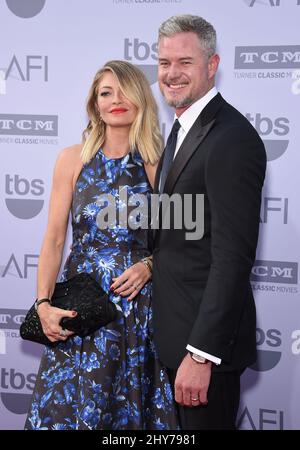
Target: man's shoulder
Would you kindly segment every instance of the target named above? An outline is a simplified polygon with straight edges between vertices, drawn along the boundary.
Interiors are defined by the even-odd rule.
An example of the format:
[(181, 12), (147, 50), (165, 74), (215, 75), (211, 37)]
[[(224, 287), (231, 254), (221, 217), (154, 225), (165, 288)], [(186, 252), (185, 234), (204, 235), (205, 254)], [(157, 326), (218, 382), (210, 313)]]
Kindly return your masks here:
[(236, 107), (224, 100), (224, 101), (216, 117), (217, 121), (221, 128), (228, 130), (228, 134), (233, 129), (242, 133), (248, 134), (253, 137), (260, 138), (256, 130), (247, 118), (247, 117), (240, 112)]

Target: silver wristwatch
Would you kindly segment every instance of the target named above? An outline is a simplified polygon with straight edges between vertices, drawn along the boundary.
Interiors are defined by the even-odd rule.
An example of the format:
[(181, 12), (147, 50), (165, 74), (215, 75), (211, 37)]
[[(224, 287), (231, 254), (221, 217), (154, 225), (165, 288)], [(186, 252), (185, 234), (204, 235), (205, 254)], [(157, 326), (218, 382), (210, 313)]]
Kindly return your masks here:
[(34, 307), (36, 312), (38, 310), (38, 306), (43, 303), (46, 302), (50, 304), (51, 306), (51, 300), (47, 298), (44, 298), (40, 299), (36, 299), (35, 303), (34, 301)]
[(190, 352), (191, 357), (194, 361), (198, 363), (203, 364), (207, 363), (209, 360), (204, 357), (192, 352)]

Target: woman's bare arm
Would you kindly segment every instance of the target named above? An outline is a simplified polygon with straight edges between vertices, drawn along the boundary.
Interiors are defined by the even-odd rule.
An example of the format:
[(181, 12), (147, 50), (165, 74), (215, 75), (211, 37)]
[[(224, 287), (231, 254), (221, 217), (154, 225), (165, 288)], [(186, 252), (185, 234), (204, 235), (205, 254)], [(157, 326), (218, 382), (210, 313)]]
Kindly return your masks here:
[[(82, 166), (80, 155), (81, 146), (77, 145), (68, 148), (62, 151), (57, 160), (54, 171), (53, 182), (50, 199), (48, 221), (47, 229), (44, 238), (39, 260), (38, 269), (38, 277), (37, 298), (51, 298), (55, 285), (58, 272), (60, 268), (67, 229), (74, 187), (77, 178)], [(67, 339), (73, 333), (69, 332), (64, 337), (60, 336), (61, 327), (59, 324), (62, 317), (71, 317), (76, 313), (52, 307), (47, 303), (41, 303), (38, 308), (38, 312), (44, 332), (51, 341)]]
[(53, 292), (54, 287), (61, 262), (66, 234), (70, 209), (72, 200), (74, 175), (78, 170), (78, 160), (80, 151), (79, 146), (72, 146), (62, 151), (59, 156), (55, 165), (52, 188), (49, 207), (48, 222), (39, 259), (38, 270), (38, 298), (49, 298)]

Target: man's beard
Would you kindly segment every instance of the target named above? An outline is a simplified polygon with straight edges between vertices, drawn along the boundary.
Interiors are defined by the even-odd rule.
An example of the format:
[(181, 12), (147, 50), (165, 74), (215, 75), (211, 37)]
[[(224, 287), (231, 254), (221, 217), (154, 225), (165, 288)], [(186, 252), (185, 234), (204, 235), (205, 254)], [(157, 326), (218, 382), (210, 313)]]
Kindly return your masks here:
[(172, 98), (174, 99), (167, 99), (165, 96), (165, 99), (168, 105), (174, 108), (181, 108), (189, 106), (194, 102), (194, 99), (191, 97), (189, 96), (182, 99), (178, 99)]

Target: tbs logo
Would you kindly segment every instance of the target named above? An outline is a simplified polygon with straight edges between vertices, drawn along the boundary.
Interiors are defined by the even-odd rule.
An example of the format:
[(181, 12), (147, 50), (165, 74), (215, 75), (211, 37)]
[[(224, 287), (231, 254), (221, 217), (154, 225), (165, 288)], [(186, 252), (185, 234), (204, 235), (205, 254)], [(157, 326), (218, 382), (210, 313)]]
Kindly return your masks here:
[[(266, 148), (268, 162), (274, 160), (280, 157), (284, 154), (287, 149), (289, 142), (288, 138), (282, 139), (282, 137), (286, 137), (290, 131), (288, 118), (284, 117), (279, 117), (273, 120), (266, 116), (264, 116), (260, 113), (256, 113), (255, 115), (251, 115), (251, 113), (246, 113), (245, 117), (249, 120), (263, 140)], [(269, 135), (274, 136), (274, 138), (269, 139)]]
[[(144, 74), (151, 85), (157, 81), (157, 71), (158, 49), (158, 44), (156, 43), (149, 44), (136, 38), (133, 39), (125, 38), (124, 43), (124, 59), (131, 62), (134, 60), (138, 62), (135, 64)], [(141, 64), (140, 62), (148, 61), (149, 59), (155, 62), (154, 64)]]
[(6, 0), (6, 2), (7, 6), (12, 13), (18, 17), (23, 18), (31, 18), (39, 14), (44, 7), (46, 0), (32, 0), (22, 1), (10, 0)]
[[(39, 198), (44, 194), (44, 182), (40, 179), (29, 180), (16, 174), (11, 176), (8, 173), (5, 177), (5, 190), (6, 196), (5, 203), (10, 213), (14, 216), (20, 219), (30, 219), (38, 215), (41, 211), (44, 204), (44, 200)], [(27, 198), (32, 197), (34, 198)]]
[[(282, 341), (281, 336), (281, 332), (276, 329), (270, 329), (265, 331), (257, 327), (256, 334), (257, 348), (257, 360), (250, 368), (255, 371), (262, 372), (272, 370), (279, 362), (281, 358), (281, 351), (278, 351), (278, 349), (281, 345)], [(264, 345), (264, 350), (259, 348)]]
[(28, 410), (30, 402), (31, 397), (31, 393), (24, 393), (19, 391), (32, 391), (36, 380), (36, 374), (32, 373), (26, 374), (17, 371), (13, 368), (5, 369), (7, 368), (1, 368), (0, 375), (0, 385), (1, 389), (0, 396), (3, 404), (7, 410), (15, 414), (25, 414)]

